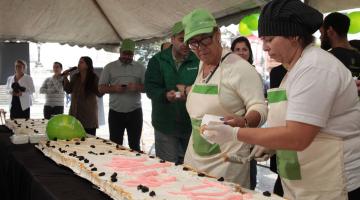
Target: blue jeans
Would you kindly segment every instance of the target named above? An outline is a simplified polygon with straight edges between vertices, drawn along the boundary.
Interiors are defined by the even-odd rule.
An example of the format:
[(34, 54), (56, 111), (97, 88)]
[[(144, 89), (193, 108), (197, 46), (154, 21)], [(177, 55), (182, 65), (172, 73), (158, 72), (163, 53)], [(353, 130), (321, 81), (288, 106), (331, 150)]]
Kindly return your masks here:
[(174, 132), (176, 133), (170, 134), (165, 134), (157, 130), (155, 130), (155, 148), (156, 156), (160, 158), (161, 159), (179, 164), (182, 164), (184, 160), (184, 156), (186, 151), (190, 136), (190, 134), (186, 133)]

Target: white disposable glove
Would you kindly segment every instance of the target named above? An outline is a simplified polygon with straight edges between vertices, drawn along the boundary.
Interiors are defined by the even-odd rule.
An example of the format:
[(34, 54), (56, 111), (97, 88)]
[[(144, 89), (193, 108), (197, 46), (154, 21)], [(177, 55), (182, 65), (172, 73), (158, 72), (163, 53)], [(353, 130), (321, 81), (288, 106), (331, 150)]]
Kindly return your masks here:
[(201, 134), (205, 135), (203, 137), (211, 143), (216, 143), (220, 145), (221, 145), (227, 142), (233, 141), (237, 141), (237, 133), (239, 129), (239, 127), (232, 127), (228, 125), (222, 124), (217, 124), (219, 123), (214, 124), (210, 122), (205, 128), (205, 131)]
[(255, 145), (255, 146), (251, 152), (248, 158), (249, 162), (252, 158), (253, 159), (260, 162), (268, 160), (271, 156), (275, 154), (275, 151), (271, 149), (269, 149), (259, 145)]

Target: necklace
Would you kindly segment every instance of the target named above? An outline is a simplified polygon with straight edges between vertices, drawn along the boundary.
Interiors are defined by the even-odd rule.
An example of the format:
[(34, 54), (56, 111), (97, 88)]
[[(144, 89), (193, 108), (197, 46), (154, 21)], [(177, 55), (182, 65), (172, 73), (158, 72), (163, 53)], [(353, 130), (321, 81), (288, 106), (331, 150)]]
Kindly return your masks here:
[(215, 66), (211, 66), (207, 73), (205, 73), (205, 70), (202, 70), (203, 74), (202, 75), (202, 83), (207, 83), (210, 78), (214, 72)]
[[(206, 77), (203, 77), (202, 79), (202, 83), (206, 83), (207, 84), (218, 68), (221, 63), (227, 56), (231, 54), (231, 52), (227, 53), (224, 57), (222, 57), (220, 62), (211, 70), (209, 72)], [(204, 75), (204, 70), (203, 73)]]

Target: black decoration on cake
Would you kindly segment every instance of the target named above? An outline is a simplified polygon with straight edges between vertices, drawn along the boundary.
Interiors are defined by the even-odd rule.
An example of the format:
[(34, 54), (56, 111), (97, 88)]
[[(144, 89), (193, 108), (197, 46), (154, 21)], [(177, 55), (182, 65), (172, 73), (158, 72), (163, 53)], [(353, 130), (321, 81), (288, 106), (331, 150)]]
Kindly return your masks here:
[(270, 197), (271, 195), (272, 194), (268, 191), (264, 191), (263, 194), (265, 196)]
[(149, 194), (149, 196), (152, 196), (150, 197), (156, 196), (156, 193), (153, 191), (152, 190)]
[(100, 174), (99, 172), (99, 176), (104, 176), (105, 174), (105, 172), (101, 172)]
[(206, 175), (203, 173), (199, 172), (198, 175), (200, 177), (204, 177)]
[(189, 171), (189, 168), (187, 167), (183, 167), (183, 171)]
[(143, 186), (141, 190), (143, 193), (149, 192), (149, 188), (147, 186)]
[(111, 176), (111, 178), (115, 178), (117, 175), (117, 173), (115, 171)]
[(77, 158), (81, 161), (85, 159), (84, 156), (77, 156)]

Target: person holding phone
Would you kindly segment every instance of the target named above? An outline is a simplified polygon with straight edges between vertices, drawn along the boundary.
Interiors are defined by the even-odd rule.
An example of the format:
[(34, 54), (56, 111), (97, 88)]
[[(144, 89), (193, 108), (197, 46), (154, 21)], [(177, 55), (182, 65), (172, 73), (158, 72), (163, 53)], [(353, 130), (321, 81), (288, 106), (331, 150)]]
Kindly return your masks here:
[(106, 65), (102, 72), (99, 83), (99, 91), (103, 93), (108, 93), (110, 96), (108, 124), (109, 122), (110, 140), (111, 140), (121, 145), (123, 144), (123, 137), (125, 129), (127, 130), (128, 138), (128, 143), (131, 149), (140, 151), (140, 141), (143, 122), (143, 118), (141, 104), (141, 94), (144, 90), (144, 81), (145, 67), (141, 64), (133, 60), (135, 48), (135, 42), (129, 39), (124, 39), (120, 49), (120, 58), (117, 60)]

